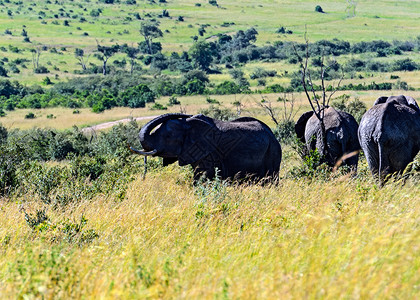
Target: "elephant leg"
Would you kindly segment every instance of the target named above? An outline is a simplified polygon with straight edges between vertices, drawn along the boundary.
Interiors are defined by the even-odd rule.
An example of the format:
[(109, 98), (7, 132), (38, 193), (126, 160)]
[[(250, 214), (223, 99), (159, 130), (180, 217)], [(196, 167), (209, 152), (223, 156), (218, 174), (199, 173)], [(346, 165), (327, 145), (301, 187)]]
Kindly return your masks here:
[(390, 163), (393, 169), (393, 170), (402, 172), (407, 168), (408, 164), (412, 162), (416, 154), (414, 154), (411, 150), (415, 146), (410, 143), (408, 143), (403, 145), (397, 148), (392, 149), (394, 150), (390, 156)]
[(376, 143), (372, 140), (368, 140), (368, 141), (365, 140), (361, 142), (363, 151), (369, 166), (369, 168), (373, 176), (377, 176), (379, 171), (379, 161), (380, 161), (378, 144)]
[(393, 169), (390, 164), (389, 155), (389, 150), (385, 149), (384, 148), (381, 144), (378, 145), (379, 157), (379, 172), (378, 174), (380, 182), (383, 183), (386, 181), (388, 175), (393, 173)]

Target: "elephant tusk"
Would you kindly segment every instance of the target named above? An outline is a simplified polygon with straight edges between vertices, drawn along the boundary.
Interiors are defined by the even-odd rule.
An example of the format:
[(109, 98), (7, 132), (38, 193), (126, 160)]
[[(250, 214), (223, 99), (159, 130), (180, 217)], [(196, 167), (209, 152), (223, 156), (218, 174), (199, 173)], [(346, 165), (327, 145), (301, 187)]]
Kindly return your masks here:
[(156, 149), (148, 152), (143, 151), (135, 149), (130, 146), (129, 145), (129, 149), (134, 153), (146, 156), (152, 156), (157, 153), (157, 150)]

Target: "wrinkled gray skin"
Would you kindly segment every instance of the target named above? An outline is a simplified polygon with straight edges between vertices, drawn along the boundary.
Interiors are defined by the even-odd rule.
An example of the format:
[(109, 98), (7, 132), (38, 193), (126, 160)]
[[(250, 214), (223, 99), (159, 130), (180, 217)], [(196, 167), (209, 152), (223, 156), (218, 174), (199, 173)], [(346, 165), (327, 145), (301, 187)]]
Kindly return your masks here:
[(381, 181), (385, 179), (387, 175), (396, 172), (403, 171), (414, 158), (420, 150), (420, 109), (416, 102), (412, 97), (400, 95), (401, 96), (381, 97), (376, 100), (373, 107), (366, 112), (361, 121), (358, 134), (360, 143), (368, 162), (370, 170), (374, 176), (378, 176)]
[(153, 156), (163, 157), (163, 164), (167, 165), (178, 161), (180, 166), (191, 164), (194, 169), (194, 179), (197, 180), (202, 174), (211, 179), (215, 177), (215, 167), (219, 170), (219, 175), (222, 179), (251, 177), (255, 179), (278, 176), (282, 153), (280, 145), (273, 134), (269, 127), (260, 121), (249, 117), (243, 117), (230, 122), (226, 122), (210, 118), (203, 115), (165, 114), (151, 121), (142, 128), (139, 134), (140, 141), (145, 151), (154, 151)]
[[(355, 154), (345, 159), (340, 164), (349, 166), (352, 170), (356, 171), (358, 162), (358, 152), (360, 149), (357, 133), (358, 125), (353, 116), (345, 112), (337, 110), (332, 107), (327, 107), (325, 111), (324, 120), (326, 133), (327, 149), (325, 156), (325, 162), (330, 166), (335, 166), (340, 159), (343, 159), (346, 154), (353, 153)], [(306, 144), (308, 152), (317, 149), (320, 154), (324, 153), (324, 145), (322, 141), (321, 128), (320, 122), (312, 110), (303, 114), (299, 119), (295, 125), (295, 131), (299, 139)]]

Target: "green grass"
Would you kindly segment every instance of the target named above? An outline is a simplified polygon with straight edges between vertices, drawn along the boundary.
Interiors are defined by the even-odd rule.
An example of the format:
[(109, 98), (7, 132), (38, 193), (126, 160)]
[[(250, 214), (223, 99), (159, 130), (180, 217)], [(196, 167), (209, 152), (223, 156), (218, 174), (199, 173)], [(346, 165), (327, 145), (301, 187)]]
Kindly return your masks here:
[[(42, 0), (24, 1), (22, 5), (17, 5), (12, 2), (0, 7), (0, 46), (14, 45), (26, 50), (20, 54), (0, 51), (0, 55), (9, 58), (24, 57), (31, 60), (29, 49), (42, 45), (59, 49), (64, 46), (67, 50), (60, 55), (43, 52), (39, 63), (48, 67), (51, 72), (50, 77), (60, 76), (56, 81), (74, 77), (74, 71), (80, 69), (74, 56), (74, 48), (82, 48), (88, 53), (92, 53), (96, 48), (96, 42), (103, 44), (123, 43), (134, 44), (143, 40), (139, 33), (140, 23), (133, 15), (136, 11), (143, 17), (148, 12), (160, 22), (162, 31), (168, 30), (160, 40), (165, 53), (187, 51), (193, 43), (191, 37), (198, 34), (197, 30), (203, 24), (208, 24), (204, 38), (208, 38), (219, 33), (233, 33), (241, 29), (256, 28), (259, 32), (257, 46), (281, 40), (302, 42), (306, 30), (310, 41), (335, 38), (352, 42), (367, 41), (382, 39), (387, 41), (416, 39), (419, 31), (418, 18), (415, 12), (420, 11), (420, 3), (416, 1), (358, 1), (355, 17), (348, 18), (346, 11), (346, 1), (324, 1), (321, 5), (326, 13), (322, 14), (315, 12), (316, 1), (278, 1), (264, 0), (256, 2), (251, 0), (238, 2), (233, 0), (219, 1), (220, 8), (212, 6), (203, 0), (201, 8), (194, 5), (198, 2), (185, 0), (152, 5), (146, 1), (137, 1), (137, 5), (116, 4), (112, 5), (100, 4), (96, 2), (72, 1), (63, 1), (62, 5), (47, 4)], [(27, 63), (28, 69), (21, 69), (22, 74), (9, 74), (12, 79), (17, 79), (27, 84), (40, 83), (46, 75), (34, 75), (31, 63)], [(20, 33), (25, 25), (32, 43), (24, 43)], [(293, 31), (293, 35), (281, 35), (274, 32), (282, 26)], [(104, 11), (99, 17), (90, 17), (90, 10), (100, 8)], [(164, 9), (168, 9), (171, 18), (156, 18)], [(60, 13), (59, 8), (71, 16), (55, 18), (54, 15)], [(234, 22), (234, 26), (226, 27), (220, 26), (225, 22)], [(297, 66), (283, 65), (284, 70), (291, 69), (295, 70)], [(411, 55), (413, 60), (420, 61), (419, 53)], [(38, 18), (41, 10), (47, 14), (42, 20)], [(184, 16), (185, 22), (177, 22), (177, 16)], [(12, 36), (3, 34), (6, 29), (12, 30)], [(99, 64), (98, 60), (92, 57), (89, 62)], [(13, 13), (12, 18), (6, 14), (9, 8)], [(70, 26), (63, 26), (64, 20), (69, 20)], [(418, 88), (417, 81), (408, 82)], [(88, 22), (79, 22), (83, 16)], [(61, 70), (51, 70), (54, 65)], [(59, 25), (54, 25), (52, 21), (57, 21)], [(83, 36), (84, 31), (90, 35)], [(125, 19), (131, 17), (131, 22)], [(46, 65), (51, 61), (51, 66)]]

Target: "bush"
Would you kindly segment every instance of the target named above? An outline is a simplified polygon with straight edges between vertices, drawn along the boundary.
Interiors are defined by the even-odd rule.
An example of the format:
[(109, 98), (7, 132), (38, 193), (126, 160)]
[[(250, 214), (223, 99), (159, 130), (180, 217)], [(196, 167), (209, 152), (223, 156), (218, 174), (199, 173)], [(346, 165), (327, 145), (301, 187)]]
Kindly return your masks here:
[(236, 94), (245, 93), (249, 93), (250, 91), (248, 86), (240, 86), (233, 82), (229, 81), (224, 81), (224, 82), (218, 85), (213, 89), (212, 93), (220, 95)]
[(320, 13), (324, 13), (324, 12), (321, 6), (319, 5), (318, 5), (315, 7), (315, 11)]
[(352, 115), (359, 124), (360, 120), (367, 110), (367, 108), (365, 104), (358, 98), (356, 98), (352, 100), (350, 100), (350, 95), (344, 94), (343, 95), (338, 97), (331, 102), (331, 106), (337, 109), (348, 113)]
[(34, 72), (37, 74), (45, 74), (50, 72), (47, 68), (43, 66), (40, 66), (36, 68), (35, 67)]
[(287, 121), (286, 120), (279, 122), (279, 123), (273, 131), (273, 132), (277, 139), (281, 144), (289, 144), (294, 140), (295, 136), (295, 125), (294, 121)]
[(33, 112), (29, 112), (29, 113), (25, 115), (25, 119), (32, 119), (36, 118), (35, 114)]
[(154, 103), (154, 105), (149, 109), (154, 110), (167, 110), (167, 107), (159, 103)]
[(3, 77), (8, 77), (7, 71), (4, 67), (0, 65), (0, 76)]
[(179, 105), (182, 103), (177, 99), (178, 98), (174, 95), (172, 95), (169, 99), (168, 106)]
[(199, 114), (200, 113), (210, 117), (213, 118), (225, 121), (233, 120), (237, 117), (236, 113), (229, 109), (224, 107), (211, 105), (209, 108), (200, 110)]

